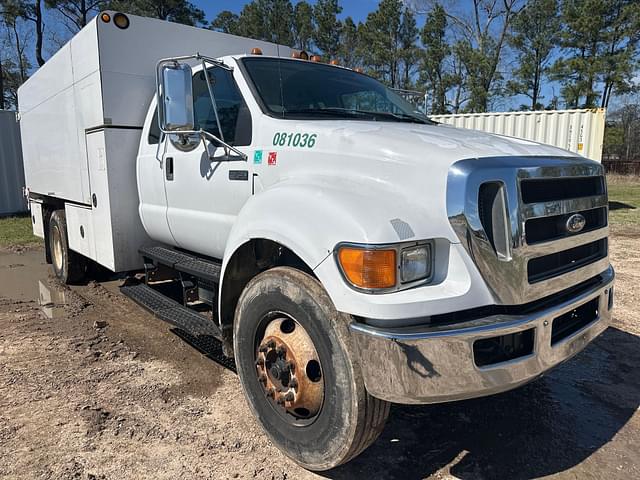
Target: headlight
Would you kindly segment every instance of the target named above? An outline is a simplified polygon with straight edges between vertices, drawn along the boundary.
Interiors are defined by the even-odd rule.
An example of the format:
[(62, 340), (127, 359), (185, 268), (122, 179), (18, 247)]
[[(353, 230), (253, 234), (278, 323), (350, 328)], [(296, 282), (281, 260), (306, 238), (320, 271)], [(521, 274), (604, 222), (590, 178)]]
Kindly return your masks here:
[(402, 283), (407, 283), (428, 278), (431, 272), (431, 245), (428, 244), (402, 250), (400, 271)]
[(395, 291), (412, 287), (418, 284), (427, 282), (431, 278), (432, 272), (432, 242), (407, 242), (399, 244), (383, 245), (371, 245), (341, 244), (336, 247), (335, 256), (339, 267), (346, 281), (357, 290), (362, 290), (372, 293), (382, 293)]

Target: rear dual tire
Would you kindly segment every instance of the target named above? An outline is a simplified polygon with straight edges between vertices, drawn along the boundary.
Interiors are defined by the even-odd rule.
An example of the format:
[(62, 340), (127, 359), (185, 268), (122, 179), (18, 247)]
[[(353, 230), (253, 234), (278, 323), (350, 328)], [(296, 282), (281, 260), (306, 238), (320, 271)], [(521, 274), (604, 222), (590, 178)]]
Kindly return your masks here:
[[(271, 439), (285, 454), (307, 469), (319, 471), (333, 468), (354, 458), (375, 441), (382, 431), (389, 413), (390, 404), (369, 395), (365, 388), (348, 326), (349, 317), (337, 311), (320, 283), (310, 275), (289, 267), (277, 267), (260, 274), (250, 281), (240, 297), (235, 317), (234, 332), (234, 349), (237, 368), (249, 404), (257, 419)], [(273, 333), (273, 328), (267, 326), (274, 317), (280, 323), (284, 317), (289, 324), (302, 329), (313, 346), (293, 347), (303, 351), (302, 357), (318, 359), (321, 374), (307, 372), (312, 382), (323, 381), (323, 399), (318, 412), (309, 417), (292, 415), (284, 409), (288, 402), (281, 405), (275, 401), (274, 396), (285, 394), (265, 391), (265, 376), (257, 365), (265, 361), (263, 344), (265, 329)], [(297, 374), (304, 376), (305, 364), (295, 366)], [(285, 344), (290, 339), (283, 335)], [(317, 405), (311, 402), (311, 411)], [(300, 391), (296, 390), (296, 400)]]

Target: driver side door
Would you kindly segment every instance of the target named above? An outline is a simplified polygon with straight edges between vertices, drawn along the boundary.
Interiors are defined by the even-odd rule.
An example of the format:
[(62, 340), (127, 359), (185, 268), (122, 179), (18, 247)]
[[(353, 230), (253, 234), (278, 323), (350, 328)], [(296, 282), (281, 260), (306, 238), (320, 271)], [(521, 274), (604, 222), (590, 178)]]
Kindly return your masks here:
[[(177, 135), (165, 135), (165, 146), (163, 158), (165, 191), (167, 202), (167, 220), (174, 240), (179, 247), (216, 258), (222, 258), (229, 233), (240, 210), (251, 194), (251, 177), (249, 162), (239, 159), (230, 160), (224, 157), (224, 147), (213, 144), (207, 139), (204, 143), (194, 136), (185, 141)], [(218, 67), (209, 67), (208, 72), (211, 82), (222, 132), (219, 131), (214, 108), (206, 82), (206, 77), (201, 70), (192, 76), (195, 129), (203, 129), (220, 138), (247, 154), (251, 143), (252, 133), (251, 116), (233, 76), (234, 72)]]

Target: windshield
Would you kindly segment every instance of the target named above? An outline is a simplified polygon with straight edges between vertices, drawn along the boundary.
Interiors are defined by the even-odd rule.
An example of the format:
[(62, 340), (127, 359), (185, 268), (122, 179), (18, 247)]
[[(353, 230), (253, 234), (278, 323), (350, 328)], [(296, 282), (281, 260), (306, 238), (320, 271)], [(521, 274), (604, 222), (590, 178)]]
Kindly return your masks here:
[(288, 119), (333, 119), (337, 118), (420, 123), (433, 123), (414, 106), (376, 80), (366, 75), (343, 68), (305, 61), (259, 57), (248, 57), (241, 60), (265, 109), (273, 116)]

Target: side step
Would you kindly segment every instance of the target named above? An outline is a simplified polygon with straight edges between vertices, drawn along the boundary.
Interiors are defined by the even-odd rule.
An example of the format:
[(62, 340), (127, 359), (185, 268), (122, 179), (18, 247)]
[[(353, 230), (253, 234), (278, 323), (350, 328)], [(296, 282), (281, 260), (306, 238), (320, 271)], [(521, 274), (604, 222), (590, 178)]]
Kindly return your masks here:
[(161, 246), (151, 246), (149, 247), (143, 247), (139, 249), (139, 253), (145, 258), (150, 259), (167, 266), (175, 270), (204, 279), (213, 283), (219, 283), (221, 272), (221, 263), (204, 260), (188, 254), (169, 248)]
[(221, 340), (222, 335), (220, 330), (217, 325), (211, 320), (186, 307), (151, 288), (152, 287), (142, 284), (123, 285), (120, 289), (122, 293), (130, 298), (135, 302), (152, 313), (158, 318), (175, 326), (193, 336), (211, 336)]

